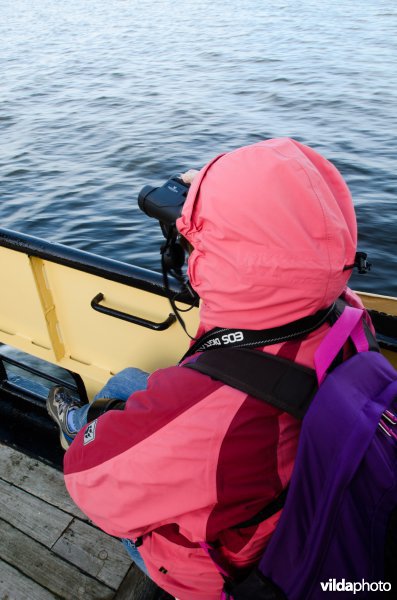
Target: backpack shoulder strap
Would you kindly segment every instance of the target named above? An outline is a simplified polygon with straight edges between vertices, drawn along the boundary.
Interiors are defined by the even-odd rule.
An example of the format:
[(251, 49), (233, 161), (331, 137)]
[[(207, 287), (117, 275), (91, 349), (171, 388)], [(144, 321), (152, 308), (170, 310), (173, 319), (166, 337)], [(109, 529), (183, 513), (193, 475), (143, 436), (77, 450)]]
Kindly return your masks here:
[[(194, 362), (185, 363), (183, 366), (200, 372), (268, 403), (286, 412), (299, 419), (304, 417), (318, 388), (315, 371), (286, 359), (259, 351), (243, 348), (221, 348), (200, 354)], [(295, 391), (291, 395), (291, 390)]]

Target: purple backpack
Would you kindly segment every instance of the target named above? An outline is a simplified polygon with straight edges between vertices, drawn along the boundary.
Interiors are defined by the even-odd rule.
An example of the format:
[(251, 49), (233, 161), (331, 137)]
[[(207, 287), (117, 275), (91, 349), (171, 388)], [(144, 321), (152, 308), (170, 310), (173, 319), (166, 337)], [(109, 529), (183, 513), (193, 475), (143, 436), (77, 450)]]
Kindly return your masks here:
[[(227, 585), (223, 597), (232, 600), (322, 600), (324, 592), (339, 592), (338, 598), (376, 598), (375, 592), (397, 592), (396, 561), (397, 551), (397, 372), (379, 352), (370, 352), (362, 321), (363, 311), (347, 306), (320, 345), (315, 356), (316, 373), (320, 386), (304, 418), (296, 461), (285, 504), (280, 520), (257, 568), (243, 581)], [(326, 375), (331, 365), (349, 337), (357, 349), (356, 354)], [(217, 563), (212, 547), (206, 548)]]

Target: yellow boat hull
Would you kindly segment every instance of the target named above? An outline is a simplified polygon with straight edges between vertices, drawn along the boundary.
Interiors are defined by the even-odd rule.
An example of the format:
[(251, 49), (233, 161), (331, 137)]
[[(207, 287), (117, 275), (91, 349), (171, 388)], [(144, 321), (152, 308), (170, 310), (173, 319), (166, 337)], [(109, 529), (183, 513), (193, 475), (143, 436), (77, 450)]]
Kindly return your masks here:
[[(163, 323), (169, 317), (170, 307), (162, 287), (160, 275), (85, 253), (0, 229), (0, 258), (2, 285), (0, 297), (0, 342), (78, 374), (82, 377), (90, 399), (113, 374), (128, 366), (135, 366), (150, 372), (176, 363), (187, 349), (189, 340), (178, 323), (174, 322), (163, 330), (156, 330), (95, 311), (91, 306), (92, 300), (100, 293), (104, 296), (99, 305), (154, 323)], [(397, 299), (373, 294), (359, 293), (367, 308), (397, 316)], [(184, 316), (188, 330), (194, 334), (198, 324), (198, 309), (194, 308)], [(397, 353), (390, 350), (384, 350), (385, 355), (397, 368)]]

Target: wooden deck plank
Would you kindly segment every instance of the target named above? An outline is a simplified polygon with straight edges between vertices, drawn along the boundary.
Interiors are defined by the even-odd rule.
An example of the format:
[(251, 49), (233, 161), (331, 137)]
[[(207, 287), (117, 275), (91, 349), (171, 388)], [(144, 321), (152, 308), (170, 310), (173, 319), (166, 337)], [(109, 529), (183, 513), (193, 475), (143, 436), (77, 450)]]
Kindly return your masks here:
[(58, 596), (45, 589), (6, 563), (0, 560), (0, 600), (57, 600)]
[[(155, 583), (149, 578), (133, 563), (132, 564), (126, 576), (114, 597), (114, 600), (157, 600), (159, 597), (159, 589)], [(171, 595), (168, 600), (172, 600)]]
[(51, 548), (73, 520), (73, 516), (64, 512), (28, 493), (0, 479), (0, 517), (7, 522), (24, 533), (48, 547)]
[[(159, 598), (159, 588), (133, 564), (118, 539), (108, 536), (89, 523), (87, 519), (71, 501), (64, 486), (62, 474), (51, 467), (0, 443), (0, 600), (46, 600), (52, 598), (63, 598), (67, 600), (97, 600), (115, 598), (119, 600), (155, 600)], [(67, 525), (60, 533), (55, 523)], [(50, 549), (51, 542), (59, 532), (60, 536)]]
[(114, 538), (82, 521), (74, 519), (51, 550), (62, 557), (115, 590), (119, 587), (131, 565), (131, 560), (119, 539)]
[(84, 520), (88, 520), (86, 516), (80, 511), (66, 492), (62, 473), (47, 465), (3, 444), (0, 443), (0, 478), (16, 486), (21, 488), (33, 495), (44, 500), (48, 503)]
[(26, 576), (65, 600), (77, 599), (92, 600), (110, 600), (114, 595), (114, 590), (83, 573), (77, 568), (54, 554), (38, 542), (30, 538), (4, 521), (0, 519), (0, 559), (12, 565)]

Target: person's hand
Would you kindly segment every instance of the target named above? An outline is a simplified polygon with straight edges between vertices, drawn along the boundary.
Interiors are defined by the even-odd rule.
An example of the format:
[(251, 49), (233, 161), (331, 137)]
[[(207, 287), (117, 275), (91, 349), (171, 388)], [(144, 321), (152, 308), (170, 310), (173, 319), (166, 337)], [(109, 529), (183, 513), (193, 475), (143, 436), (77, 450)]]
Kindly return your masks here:
[(180, 177), (184, 182), (185, 183), (190, 185), (199, 172), (198, 170), (194, 169), (190, 169), (184, 173), (181, 174)]

